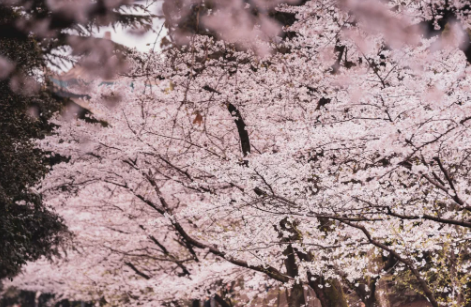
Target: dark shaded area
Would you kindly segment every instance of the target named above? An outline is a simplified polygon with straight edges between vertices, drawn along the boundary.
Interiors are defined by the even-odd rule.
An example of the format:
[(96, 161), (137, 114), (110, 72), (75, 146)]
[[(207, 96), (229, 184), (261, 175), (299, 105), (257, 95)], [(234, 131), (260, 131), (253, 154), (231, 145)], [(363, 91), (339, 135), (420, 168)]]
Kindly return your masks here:
[(24, 291), (8, 290), (2, 299), (0, 299), (0, 307), (10, 307), (18, 303), (22, 307), (52, 307), (50, 306), (59, 307), (90, 307), (95, 306), (90, 302), (70, 301), (65, 299), (60, 301), (53, 304), (55, 298), (53, 294), (45, 293), (36, 298), (36, 293), (29, 291)]
[[(458, 9), (451, 5), (449, 1), (445, 1), (444, 6), (440, 7), (438, 4), (432, 5), (433, 11), (435, 17), (440, 16), (436, 21), (440, 29), (435, 29), (434, 20), (429, 20), (423, 21), (418, 25), (425, 30), (425, 37), (430, 38), (439, 35), (446, 30), (447, 24), (457, 21), (457, 16), (460, 15), (469, 16), (471, 13), (471, 5), (469, 4), (463, 6)], [(468, 62), (471, 63), (471, 41), (468, 33), (468, 36), (466, 36), (466, 40), (460, 47), (466, 56)]]
[[(48, 123), (49, 118), (60, 109), (63, 102), (57, 99), (34, 78), (35, 70), (45, 65), (42, 56), (42, 52), (36, 41), (32, 38), (19, 35), (18, 37), (0, 37), (0, 56), (9, 59), (15, 66), (10, 76), (0, 81), (0, 241), (0, 279), (7, 277), (12, 277), (17, 274), (25, 262), (35, 260), (44, 255), (49, 256), (57, 254), (59, 246), (67, 232), (66, 228), (61, 219), (53, 212), (43, 206), (41, 196), (35, 193), (31, 188), (46, 174), (48, 167), (46, 161), (47, 155), (35, 146), (32, 140), (41, 138), (52, 130), (53, 126)], [(15, 12), (10, 8), (0, 6), (0, 22), (4, 25), (12, 21), (8, 18), (14, 18)]]
[[(71, 237), (61, 218), (54, 212), (43, 204), (41, 195), (37, 194), (33, 188), (46, 174), (53, 164), (67, 162), (69, 158), (40, 150), (34, 142), (53, 132), (54, 125), (48, 123), (51, 116), (76, 103), (72, 99), (87, 98), (87, 95), (76, 95), (55, 87), (47, 76), (54, 57), (53, 50), (70, 45), (70, 37), (75, 36), (70, 30), (76, 30), (79, 35), (83, 34), (92, 22), (95, 26), (115, 24), (124, 26), (139, 25), (145, 26), (150, 24), (150, 17), (119, 13), (114, 9), (125, 4), (117, 1), (115, 7), (111, 7), (103, 0), (94, 1), (84, 20), (76, 20), (73, 15), (61, 10), (51, 11), (46, 0), (0, 1), (0, 201), (0, 279), (14, 277), (26, 262), (36, 260), (43, 256), (47, 258), (59, 254), (60, 248)], [(94, 119), (89, 110), (76, 106), (77, 116), (89, 122), (95, 122), (107, 126), (105, 122)], [(76, 55), (84, 55), (93, 51), (89, 47), (74, 51)], [(47, 28), (38, 29), (37, 25), (42, 22)], [(115, 46), (114, 54), (124, 51)]]

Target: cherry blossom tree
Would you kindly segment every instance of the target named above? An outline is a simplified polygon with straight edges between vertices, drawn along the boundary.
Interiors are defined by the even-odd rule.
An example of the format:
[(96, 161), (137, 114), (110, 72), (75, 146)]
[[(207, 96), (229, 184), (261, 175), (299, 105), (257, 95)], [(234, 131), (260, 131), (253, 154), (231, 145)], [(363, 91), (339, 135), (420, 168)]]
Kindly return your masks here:
[(240, 291), (250, 300), (267, 286), (287, 288), (289, 307), (310, 304), (303, 293), (305, 288), (311, 288), (322, 306), (348, 306), (348, 299), (356, 298), (367, 306), (378, 306), (381, 296), (378, 288), (382, 281), (393, 280), (395, 289), (405, 286), (413, 289), (433, 306), (469, 306), (470, 220), (469, 160), (470, 84), (468, 55), (468, 8), (466, 2), (397, 2), (317, 0), (296, 6), (278, 5), (275, 10), (296, 15), (296, 22), (283, 30), (296, 34), (277, 40), (276, 23), (265, 26), (263, 14), (252, 20), (256, 26), (234, 30), (228, 17), (252, 16), (251, 3), (221, 4), (205, 11), (200, 31), (178, 35), (185, 40), (173, 40), (163, 54), (132, 54), (132, 70), (113, 85), (94, 87), (90, 102), (94, 115), (107, 123), (109, 127), (56, 117), (57, 133), (39, 142), (43, 148), (70, 157), (70, 163), (56, 164), (39, 187), (48, 203), (62, 215), (76, 235), (76, 245), (70, 250), (68, 260), (57, 263), (54, 269), (42, 263), (34, 263), (12, 284), (31, 289), (45, 289), (72, 297), (104, 300), (110, 305), (172, 303), (214, 294), (222, 306), (230, 305), (218, 290), (226, 283), (244, 281)]

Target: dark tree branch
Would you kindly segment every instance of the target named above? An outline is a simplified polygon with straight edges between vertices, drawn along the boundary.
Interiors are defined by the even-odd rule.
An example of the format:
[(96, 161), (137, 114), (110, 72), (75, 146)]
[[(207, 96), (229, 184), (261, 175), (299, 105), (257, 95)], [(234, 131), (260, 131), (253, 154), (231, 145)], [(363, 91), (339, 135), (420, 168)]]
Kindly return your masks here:
[(150, 235), (149, 238), (149, 239), (159, 247), (165, 255), (171, 259), (182, 269), (183, 273), (183, 275), (190, 275), (190, 273), (187, 268), (183, 265), (181, 261), (180, 261), (167, 250), (154, 236)]
[(148, 280), (152, 278), (146, 274), (142, 272), (138, 269), (131, 263), (129, 262), (125, 262), (125, 266), (126, 265), (132, 269), (136, 274)]
[[(243, 155), (246, 156), (250, 153), (251, 148), (248, 133), (246, 129), (246, 125), (242, 118), (240, 111), (232, 104), (228, 102), (226, 103), (227, 107), (229, 111), (234, 118), (237, 127), (240, 140), (241, 144), (241, 147)], [(209, 92), (214, 93), (221, 94), (220, 92), (207, 85), (206, 84), (203, 88), (203, 89)]]
[(228, 102), (227, 105), (229, 111), (235, 118), (234, 120), (236, 124), (241, 144), (241, 147), (243, 155), (246, 156), (250, 153), (250, 144), (249, 137), (248, 133), (246, 129), (246, 125), (242, 118), (242, 117), (238, 109), (232, 104)]

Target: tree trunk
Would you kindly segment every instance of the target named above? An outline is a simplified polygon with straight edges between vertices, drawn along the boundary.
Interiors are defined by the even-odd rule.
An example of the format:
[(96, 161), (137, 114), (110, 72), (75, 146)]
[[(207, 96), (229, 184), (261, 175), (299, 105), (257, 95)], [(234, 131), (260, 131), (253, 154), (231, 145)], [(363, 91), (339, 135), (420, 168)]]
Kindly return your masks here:
[(300, 307), (305, 305), (304, 290), (302, 284), (295, 284), (291, 290), (291, 292), (288, 298), (288, 306), (291, 307)]
[(313, 276), (308, 275), (309, 279), (309, 283), (311, 287), (315, 292), (317, 296), (321, 303), (322, 307), (348, 307), (348, 304), (340, 283), (338, 280), (330, 280), (326, 282), (331, 286), (329, 287), (325, 287), (325, 282), (322, 282), (322, 278), (318, 277), (314, 280), (310, 280)]

